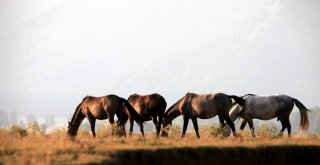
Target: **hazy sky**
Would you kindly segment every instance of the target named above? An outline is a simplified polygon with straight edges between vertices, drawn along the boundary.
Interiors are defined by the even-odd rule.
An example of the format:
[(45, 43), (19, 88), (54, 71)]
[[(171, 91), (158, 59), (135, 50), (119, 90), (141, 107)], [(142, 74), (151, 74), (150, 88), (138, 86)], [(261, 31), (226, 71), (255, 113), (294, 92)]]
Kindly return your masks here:
[(242, 95), (248, 93), (264, 94), (283, 93), (297, 98), (308, 107), (320, 105), (319, 83), (320, 63), (320, 0), (246, 0), (242, 1), (236, 0), (204, 0), (200, 1), (190, 0), (164, 0), (160, 1), (146, 0), (129, 1), (117, 0), (98, 0), (94, 1), (84, 0), (1, 0), (0, 5), (0, 76), (0, 109), (8, 111), (14, 110), (24, 115), (30, 113), (40, 116), (51, 115), (69, 117), (85, 95), (99, 95), (116, 94), (126, 98), (133, 93), (147, 94), (157, 92), (165, 97), (169, 106), (188, 92), (202, 93), (223, 92), (229, 94)]

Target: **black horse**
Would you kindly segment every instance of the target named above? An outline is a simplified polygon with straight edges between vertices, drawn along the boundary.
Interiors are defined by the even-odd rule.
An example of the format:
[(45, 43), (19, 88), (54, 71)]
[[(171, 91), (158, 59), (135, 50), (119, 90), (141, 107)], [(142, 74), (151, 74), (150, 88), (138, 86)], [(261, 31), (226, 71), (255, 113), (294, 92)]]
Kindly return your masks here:
[(130, 134), (132, 134), (133, 128), (134, 120), (137, 122), (140, 127), (140, 131), (144, 137), (143, 122), (152, 120), (156, 128), (156, 133), (158, 138), (159, 137), (161, 126), (162, 120), (167, 104), (164, 98), (160, 95), (156, 93), (153, 94), (147, 95), (141, 95), (135, 94), (131, 95), (128, 99), (128, 101), (134, 109), (135, 110), (137, 114), (135, 118), (129, 118), (130, 126)]

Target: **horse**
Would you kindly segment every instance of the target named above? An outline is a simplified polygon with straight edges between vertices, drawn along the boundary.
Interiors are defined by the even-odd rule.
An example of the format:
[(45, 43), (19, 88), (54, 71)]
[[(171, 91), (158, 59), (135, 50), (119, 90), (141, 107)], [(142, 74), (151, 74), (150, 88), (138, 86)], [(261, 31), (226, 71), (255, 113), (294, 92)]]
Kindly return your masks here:
[(130, 135), (131, 135), (133, 130), (134, 120), (135, 120), (140, 127), (140, 130), (143, 137), (144, 137), (144, 133), (143, 124), (145, 121), (149, 121), (152, 120), (156, 128), (156, 133), (158, 138), (159, 137), (161, 126), (162, 120), (167, 104), (164, 98), (160, 95), (156, 93), (155, 93), (148, 95), (144, 95), (134, 94), (129, 96), (128, 101), (134, 109), (138, 115), (129, 118), (130, 126), (129, 136)]
[[(172, 120), (181, 115), (182, 115), (184, 120), (183, 127), (182, 137), (184, 137), (188, 124), (190, 118), (193, 123), (197, 138), (201, 138), (198, 131), (198, 127), (197, 118), (203, 119), (207, 119), (212, 118), (218, 115), (221, 127), (224, 127), (225, 125), (224, 121), (229, 124), (232, 130), (234, 135), (236, 135), (236, 131), (233, 123), (229, 117), (229, 111), (232, 105), (232, 99), (241, 105), (243, 105), (244, 101), (242, 98), (232, 95), (227, 95), (223, 93), (201, 94), (187, 93), (186, 95), (174, 104), (165, 112), (162, 127), (164, 129), (167, 125), (172, 123)], [(167, 132), (162, 129), (162, 135), (167, 137)]]
[(284, 130), (287, 129), (289, 138), (291, 134), (291, 125), (289, 119), (291, 113), (295, 104), (299, 108), (301, 118), (300, 123), (300, 133), (308, 129), (309, 125), (308, 112), (310, 111), (298, 100), (289, 96), (285, 95), (279, 95), (259, 96), (252, 94), (248, 94), (242, 97), (246, 101), (244, 106), (237, 104), (233, 106), (229, 113), (230, 117), (233, 121), (240, 117), (244, 120), (242, 122), (239, 130), (243, 130), (246, 124), (248, 123), (251, 130), (252, 136), (255, 137), (253, 122), (252, 121), (253, 119), (268, 120), (275, 118), (279, 121), (280, 120), (282, 127), (278, 135), (279, 136), (283, 135)]
[[(122, 127), (121, 128), (125, 136), (125, 128), (124, 126), (127, 121), (129, 117), (137, 115), (133, 107), (129, 104), (127, 100), (116, 95), (108, 95), (100, 97), (86, 96), (82, 101), (77, 107), (73, 115), (72, 119), (68, 122), (68, 126), (67, 135), (72, 138), (76, 136), (79, 127), (81, 123), (85, 117), (89, 120), (93, 137), (96, 137), (95, 128), (95, 123), (96, 119), (102, 120), (109, 119), (110, 124), (114, 124), (114, 116), (117, 115), (118, 119), (117, 125)], [(125, 106), (127, 109), (122, 108)]]

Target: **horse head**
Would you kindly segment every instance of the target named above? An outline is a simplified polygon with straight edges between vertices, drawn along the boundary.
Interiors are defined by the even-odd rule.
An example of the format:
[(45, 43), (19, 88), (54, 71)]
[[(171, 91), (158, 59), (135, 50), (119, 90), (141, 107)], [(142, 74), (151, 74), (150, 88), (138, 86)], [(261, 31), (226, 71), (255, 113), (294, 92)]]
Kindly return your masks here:
[(172, 124), (172, 121), (170, 121), (166, 120), (166, 117), (164, 117), (161, 124), (161, 136), (164, 137), (168, 137), (168, 132)]
[(77, 137), (77, 128), (69, 121), (68, 121), (67, 136), (71, 138), (75, 137), (76, 135)]

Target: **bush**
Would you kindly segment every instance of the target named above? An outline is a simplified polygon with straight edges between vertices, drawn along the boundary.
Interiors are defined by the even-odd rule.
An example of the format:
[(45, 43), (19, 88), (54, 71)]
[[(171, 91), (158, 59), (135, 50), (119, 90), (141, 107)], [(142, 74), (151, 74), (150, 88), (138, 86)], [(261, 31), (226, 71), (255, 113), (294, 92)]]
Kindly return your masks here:
[(19, 136), (21, 138), (27, 136), (28, 134), (27, 130), (18, 125), (14, 124), (16, 125), (11, 126), (9, 129), (9, 133), (14, 136)]
[(112, 130), (109, 129), (109, 123), (104, 120), (105, 121), (101, 121), (101, 125), (100, 123), (96, 132), (97, 136), (102, 137), (106, 137), (111, 135), (112, 131)]
[(224, 137), (224, 134), (226, 130), (226, 127), (216, 126), (215, 127), (211, 127), (210, 132), (210, 134), (214, 137), (218, 137), (219, 136), (220, 137)]
[(27, 126), (27, 130), (28, 134), (30, 134), (37, 135), (45, 133), (41, 130), (41, 129), (39, 125), (36, 121), (31, 121), (33, 122), (28, 122)]
[(8, 136), (9, 132), (7, 129), (3, 128), (0, 127), (0, 138), (6, 138)]
[(279, 132), (276, 126), (272, 124), (270, 125), (266, 124), (262, 124), (257, 130), (257, 136), (266, 137), (273, 138), (278, 137), (278, 134)]
[(179, 125), (176, 124), (172, 125), (168, 125), (161, 130), (169, 135), (167, 136), (174, 137), (180, 137), (182, 133), (180, 129)]
[(78, 136), (89, 136), (90, 134), (91, 133), (87, 130), (83, 128), (79, 128), (78, 131), (77, 137)]
[(48, 133), (48, 135), (53, 136), (51, 135), (58, 137), (58, 138), (62, 138), (66, 137), (67, 129), (65, 128), (57, 128), (53, 130)]

